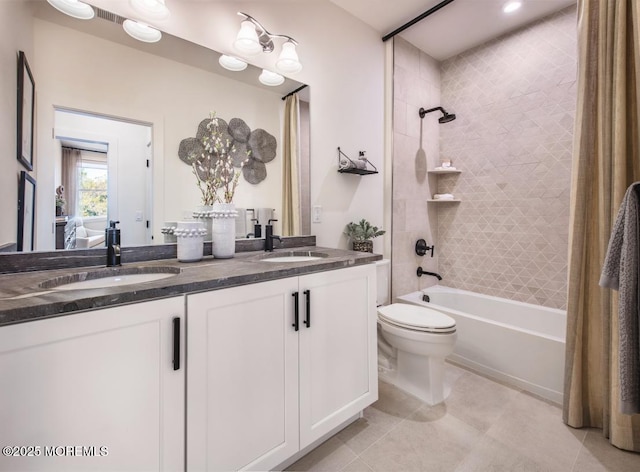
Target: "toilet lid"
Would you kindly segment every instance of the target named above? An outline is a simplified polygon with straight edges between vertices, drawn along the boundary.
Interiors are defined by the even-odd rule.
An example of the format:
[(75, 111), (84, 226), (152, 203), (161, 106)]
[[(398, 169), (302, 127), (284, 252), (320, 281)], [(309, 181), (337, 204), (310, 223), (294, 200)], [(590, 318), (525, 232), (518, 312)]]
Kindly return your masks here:
[(378, 312), (380, 318), (385, 321), (399, 327), (419, 331), (424, 331), (438, 333), (447, 333), (454, 332), (456, 327), (455, 320), (446, 314), (430, 308), (401, 303), (398, 303), (386, 306), (379, 307)]

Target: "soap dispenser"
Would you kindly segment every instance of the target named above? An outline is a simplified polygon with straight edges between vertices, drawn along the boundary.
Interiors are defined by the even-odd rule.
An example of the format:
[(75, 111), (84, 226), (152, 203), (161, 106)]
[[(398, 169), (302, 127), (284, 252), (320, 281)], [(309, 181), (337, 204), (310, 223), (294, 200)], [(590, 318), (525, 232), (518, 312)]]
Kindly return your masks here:
[(119, 221), (110, 220), (109, 227), (105, 229), (105, 238), (107, 249), (107, 267), (116, 266), (121, 266), (120, 228), (116, 228), (116, 224), (119, 224)]

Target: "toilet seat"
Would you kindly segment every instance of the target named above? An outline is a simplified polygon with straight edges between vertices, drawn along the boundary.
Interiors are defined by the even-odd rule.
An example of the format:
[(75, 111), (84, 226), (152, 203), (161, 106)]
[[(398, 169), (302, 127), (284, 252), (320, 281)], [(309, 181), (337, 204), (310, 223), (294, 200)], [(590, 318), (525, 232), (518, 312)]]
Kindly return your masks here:
[(400, 303), (378, 307), (378, 314), (381, 320), (392, 325), (408, 330), (444, 334), (455, 333), (456, 329), (456, 324), (454, 319), (443, 313), (429, 308)]

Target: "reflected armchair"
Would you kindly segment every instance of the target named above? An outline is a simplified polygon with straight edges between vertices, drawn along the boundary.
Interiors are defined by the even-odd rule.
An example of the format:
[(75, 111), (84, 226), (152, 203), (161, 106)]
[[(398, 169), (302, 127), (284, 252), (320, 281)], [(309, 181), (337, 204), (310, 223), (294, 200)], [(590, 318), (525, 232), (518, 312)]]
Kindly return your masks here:
[(85, 227), (82, 218), (75, 218), (76, 227), (75, 231), (76, 237), (76, 248), (92, 248), (100, 245), (104, 245), (105, 239), (105, 235), (104, 231), (90, 229)]

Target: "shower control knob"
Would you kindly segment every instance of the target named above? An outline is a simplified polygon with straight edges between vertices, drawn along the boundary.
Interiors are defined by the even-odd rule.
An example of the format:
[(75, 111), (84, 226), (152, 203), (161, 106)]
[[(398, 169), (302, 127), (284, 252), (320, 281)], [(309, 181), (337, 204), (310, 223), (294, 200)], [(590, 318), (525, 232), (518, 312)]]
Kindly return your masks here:
[(427, 251), (430, 251), (431, 255), (429, 256), (434, 257), (434, 251), (435, 247), (434, 245), (430, 246), (429, 247), (424, 239), (419, 239), (416, 243), (415, 247), (415, 251), (418, 256), (422, 256), (426, 255)]

